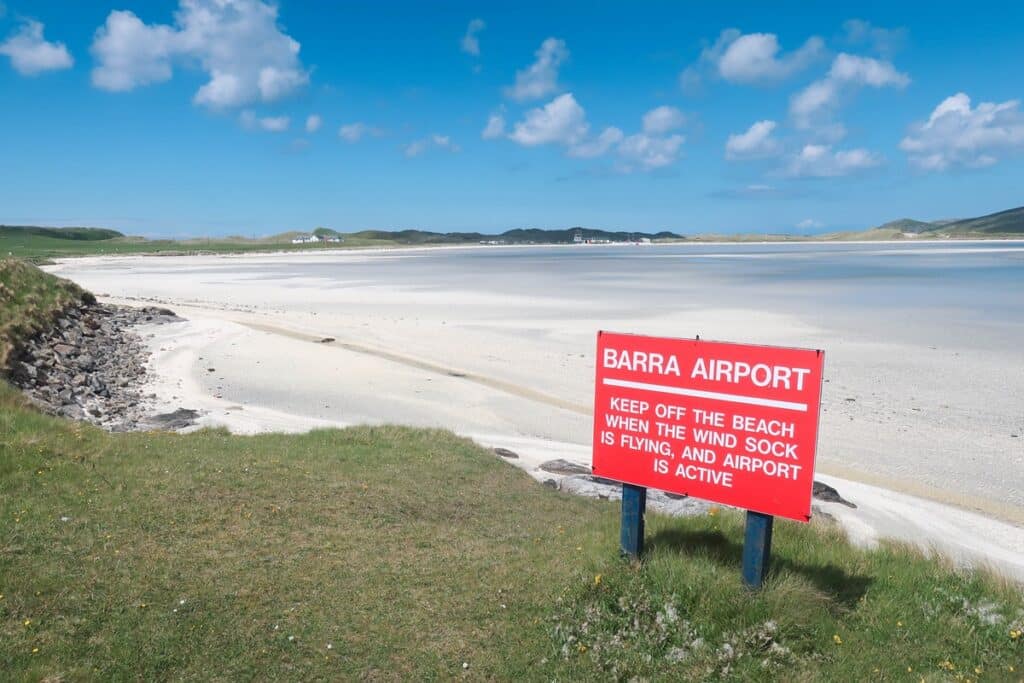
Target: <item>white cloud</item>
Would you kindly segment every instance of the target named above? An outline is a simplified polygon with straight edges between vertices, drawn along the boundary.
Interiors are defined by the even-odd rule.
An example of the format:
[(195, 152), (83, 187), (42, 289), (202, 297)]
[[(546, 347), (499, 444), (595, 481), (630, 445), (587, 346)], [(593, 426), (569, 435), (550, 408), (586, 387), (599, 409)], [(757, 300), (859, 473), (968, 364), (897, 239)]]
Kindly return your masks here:
[(615, 127), (607, 127), (599, 134), (597, 138), (578, 143), (571, 147), (568, 152), (570, 156), (578, 158), (595, 158), (604, 155), (623, 140), (624, 134), (621, 130)]
[(497, 112), (490, 115), (486, 125), (481, 134), (482, 139), (495, 139), (504, 136), (506, 123), (502, 113)]
[(73, 58), (63, 43), (46, 41), (44, 37), (44, 24), (34, 20), (26, 20), (22, 24), (21, 28), (0, 45), (0, 53), (10, 59), (12, 67), (19, 73), (26, 76), (34, 76), (47, 71), (66, 69), (73, 66)]
[(814, 229), (824, 227), (823, 223), (814, 219), (808, 218), (799, 222), (794, 226), (799, 229), (803, 230), (807, 230)]
[(452, 142), (448, 135), (434, 134), (429, 137), (414, 141), (404, 146), (402, 151), (407, 158), (412, 158), (420, 155), (432, 148), (443, 149), (456, 153), (460, 151), (460, 147)]
[(179, 0), (179, 7), (174, 16), (174, 25), (145, 24), (131, 11), (112, 11), (95, 35), (91, 51), (97, 63), (91, 74), (94, 86), (111, 91), (127, 91), (143, 85), (165, 81), (171, 78), (175, 63), (197, 64), (210, 78), (194, 95), (194, 103), (213, 108), (230, 108), (258, 102), (271, 102), (291, 94), (309, 83), (309, 75), (298, 58), (300, 44), (283, 32), (277, 22), (278, 8), (261, 0)]
[(571, 93), (566, 93), (554, 99), (542, 108), (535, 108), (527, 112), (523, 120), (516, 123), (512, 132), (509, 136), (513, 141), (525, 146), (532, 146), (555, 143), (555, 144), (574, 145), (583, 141), (589, 129), (584, 112)]
[(858, 19), (851, 19), (843, 23), (846, 42), (853, 45), (867, 45), (877, 53), (883, 56), (888, 56), (899, 50), (906, 38), (906, 30), (901, 28), (893, 29), (888, 29), (875, 26), (866, 21)]
[(861, 172), (880, 165), (883, 161), (879, 156), (863, 148), (833, 151), (831, 145), (809, 144), (803, 147), (799, 153), (790, 159), (784, 174), (794, 177), (839, 177)]
[(625, 138), (618, 146), (618, 154), (625, 161), (619, 168), (626, 173), (637, 169), (644, 170), (652, 170), (670, 165), (677, 160), (682, 146), (685, 140), (684, 136), (677, 134), (665, 137), (652, 136), (645, 133), (639, 133)]
[(381, 129), (368, 125), (362, 122), (354, 122), (354, 123), (342, 125), (339, 129), (338, 134), (341, 139), (349, 143), (355, 143), (359, 141), (367, 135), (378, 137), (385, 133)]
[(780, 151), (780, 143), (771, 135), (777, 126), (776, 121), (768, 120), (764, 120), (753, 123), (745, 133), (733, 134), (728, 137), (725, 148), (725, 157), (730, 160), (755, 159), (776, 156)]
[(642, 119), (643, 131), (648, 134), (657, 135), (663, 134), (680, 127), (685, 123), (685, 117), (681, 111), (674, 107), (663, 105), (651, 110), (644, 114)]
[(245, 128), (252, 130), (263, 130), (269, 132), (283, 132), (289, 129), (291, 119), (287, 116), (267, 117), (257, 117), (253, 111), (245, 110), (240, 115), (239, 120)]
[(571, 92), (557, 97), (542, 107), (529, 110), (522, 120), (515, 123), (508, 137), (524, 147), (553, 144), (565, 147), (570, 157), (592, 159), (614, 152), (619, 158), (616, 168), (620, 171), (650, 170), (669, 165), (677, 159), (685, 138), (681, 135), (667, 135), (652, 134), (652, 130), (664, 130), (677, 126), (677, 118), (661, 112), (650, 118), (651, 111), (643, 117), (647, 130), (627, 137), (620, 128), (612, 126), (606, 127), (595, 138), (589, 135), (590, 127), (584, 110), (575, 99)]
[(549, 36), (535, 53), (536, 60), (526, 69), (517, 71), (515, 84), (505, 89), (506, 95), (517, 101), (524, 101), (544, 97), (559, 90), (557, 80), (559, 67), (569, 57), (569, 52), (564, 41)]
[(788, 53), (782, 53), (777, 35), (769, 33), (756, 33), (744, 34), (736, 28), (723, 30), (713, 45), (703, 50), (697, 64), (687, 68), (680, 74), (680, 83), (684, 90), (693, 90), (700, 86), (703, 72), (709, 71), (714, 75), (732, 83), (762, 85), (781, 81), (803, 70), (819, 58), (824, 53), (824, 43), (820, 37), (813, 36), (797, 49)]
[(305, 124), (305, 129), (307, 133), (315, 133), (322, 127), (322, 119), (320, 115), (312, 114), (307, 117)]
[(911, 82), (909, 76), (896, 70), (892, 63), (872, 58), (842, 53), (836, 56), (826, 77), (812, 83), (792, 97), (790, 104), (790, 111), (796, 122), (798, 127), (807, 128), (814, 126), (816, 118), (826, 114), (837, 107), (841, 96), (844, 92), (863, 86), (877, 88), (888, 87), (903, 88)]
[(909, 133), (900, 143), (900, 148), (907, 153), (911, 163), (924, 170), (941, 171), (954, 166), (977, 167), (989, 166), (997, 162), (1001, 155), (1024, 151), (1024, 117), (1019, 108), (1019, 101), (1011, 100), (1001, 103), (983, 102), (972, 108), (970, 98), (964, 93), (958, 93), (943, 100), (933, 111), (927, 121), (914, 124)]
[(463, 51), (471, 55), (476, 56), (480, 56), (480, 49), (478, 35), (486, 26), (485, 22), (482, 19), (476, 18), (469, 22), (466, 32), (461, 41), (461, 47)]

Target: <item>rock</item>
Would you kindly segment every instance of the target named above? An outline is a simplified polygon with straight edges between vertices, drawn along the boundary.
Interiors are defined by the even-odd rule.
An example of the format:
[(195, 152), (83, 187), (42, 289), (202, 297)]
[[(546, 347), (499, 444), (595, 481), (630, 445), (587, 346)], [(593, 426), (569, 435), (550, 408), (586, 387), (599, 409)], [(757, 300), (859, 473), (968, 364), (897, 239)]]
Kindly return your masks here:
[(827, 502), (832, 502), (842, 504), (855, 509), (857, 506), (841, 497), (836, 489), (819, 481), (814, 481), (813, 484), (812, 494), (814, 498)]
[[(150, 308), (145, 311), (123, 307), (101, 305), (87, 296), (85, 303), (70, 306), (55, 320), (51, 329), (43, 331), (26, 341), (18, 356), (10, 362), (9, 380), (23, 390), (31, 401), (45, 411), (72, 419), (88, 421), (112, 430), (138, 429), (147, 411), (147, 399), (152, 400), (156, 395), (144, 397), (140, 391), (149, 351), (132, 327), (149, 318), (154, 324), (181, 320), (170, 310)], [(172, 428), (190, 418), (176, 411), (170, 423)]]
[(512, 459), (517, 459), (520, 457), (516, 453), (510, 450), (499, 447), (495, 447), (494, 450), (495, 454), (503, 458)]
[(57, 414), (61, 416), (76, 420), (84, 420), (86, 416), (85, 412), (83, 411), (81, 407), (75, 404), (69, 404), (63, 406), (58, 409)]
[(557, 459), (544, 462), (538, 468), (544, 471), (554, 474), (570, 475), (585, 474), (589, 475), (591, 471), (589, 467), (572, 463), (563, 459)]
[(172, 412), (155, 415), (145, 419), (145, 421), (139, 425), (149, 429), (167, 431), (175, 431), (195, 424), (195, 420), (200, 415), (197, 411), (190, 409), (180, 408)]
[(559, 490), (573, 494), (604, 499), (617, 500), (621, 498), (621, 484), (614, 481), (611, 485), (595, 482), (590, 475), (571, 475), (563, 478), (558, 485)]
[(609, 486), (621, 486), (622, 482), (617, 481), (594, 475), (588, 477), (592, 482)]
[(546, 479), (543, 483), (544, 486), (554, 489), (558, 489), (558, 482), (553, 479)]
[(37, 367), (35, 365), (21, 361), (19, 361), (13, 364), (12, 373), (16, 378), (20, 378), (26, 380), (35, 380), (38, 375)]
[(318, 343), (323, 343), (321, 344), (330, 343), (336, 341), (336, 339), (332, 337), (326, 337), (321, 339), (320, 339)]

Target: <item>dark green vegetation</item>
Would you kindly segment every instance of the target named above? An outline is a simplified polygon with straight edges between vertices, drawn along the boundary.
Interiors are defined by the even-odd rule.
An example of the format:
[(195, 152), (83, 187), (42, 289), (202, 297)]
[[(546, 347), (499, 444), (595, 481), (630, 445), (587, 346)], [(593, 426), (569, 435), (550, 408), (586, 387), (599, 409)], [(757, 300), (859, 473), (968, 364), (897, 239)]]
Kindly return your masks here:
[(289, 232), (263, 238), (227, 237), (209, 239), (157, 240), (125, 236), (115, 231), (96, 228), (44, 228), (28, 226), (0, 226), (0, 253), (42, 262), (50, 258), (87, 255), (118, 254), (152, 254), (173, 255), (203, 253), (230, 253), (373, 247), (426, 246), (489, 243), (514, 244), (570, 244), (578, 232), (586, 240), (634, 242), (644, 238), (657, 242), (688, 241), (720, 241), (865, 240), (904, 239), (910, 232), (921, 238), (977, 238), (1019, 237), (1024, 235), (1024, 207), (977, 218), (929, 223), (908, 219), (894, 221), (866, 231), (833, 233), (812, 237), (798, 235), (753, 233), (732, 235), (705, 234), (685, 236), (666, 231), (651, 233), (597, 230), (579, 227), (561, 230), (515, 229), (496, 235), (473, 232), (442, 233), (418, 230), (385, 231), (373, 230), (345, 233), (323, 227), (314, 228), (312, 234), (322, 238), (339, 236), (344, 241), (335, 243), (292, 244), (290, 240), (305, 233)]
[[(248, 679), (273, 680), (427, 680), (455, 678), (511, 680), (605, 680), (610, 679), (835, 681), (884, 680), (1018, 680), (1024, 667), (1024, 598), (1017, 587), (977, 573), (958, 572), (906, 549), (855, 550), (827, 523), (776, 525), (774, 570), (763, 592), (751, 594), (739, 582), (742, 518), (728, 510), (689, 520), (648, 515), (649, 555), (640, 567), (617, 556), (618, 518), (616, 504), (568, 496), (538, 485), (521, 472), (470, 442), (443, 431), (389, 427), (322, 430), (303, 435), (232, 436), (224, 432), (115, 434), (41, 415), (0, 380), (0, 669), (5, 680)], [(50, 292), (68, 287), (31, 268), (18, 271), (18, 287)], [(44, 317), (55, 315), (60, 297), (45, 296), (37, 307)], [(1, 305), (25, 300), (20, 291)]]
[[(508, 244), (548, 244), (571, 243), (575, 230), (512, 230), (500, 235), (486, 235), (479, 233), (440, 233), (416, 230), (390, 231), (364, 231), (346, 234), (320, 226), (311, 233), (319, 237), (341, 237), (344, 241), (335, 243), (292, 244), (290, 240), (306, 233), (290, 232), (263, 238), (253, 239), (235, 236), (209, 239), (149, 240), (138, 237), (127, 237), (113, 231), (90, 228), (59, 229), (47, 228), (0, 226), (0, 253), (41, 262), (52, 258), (89, 255), (144, 254), (173, 255), (207, 253), (234, 253), (268, 251), (296, 251), (318, 249), (476, 244), (485, 241), (496, 241)], [(585, 238), (616, 241), (635, 241), (643, 237), (659, 240), (682, 238), (671, 233), (645, 234), (579, 229)]]
[(834, 233), (822, 236), (823, 239), (901, 239), (908, 234), (914, 234), (923, 239), (950, 238), (1021, 238), (1024, 234), (1024, 206), (975, 218), (927, 222), (909, 219), (893, 221), (863, 232)]
[(17, 342), (49, 327), (64, 308), (76, 303), (95, 301), (94, 297), (69, 281), (46, 275), (31, 264), (11, 258), (0, 258), (0, 373), (6, 368), (9, 357)]

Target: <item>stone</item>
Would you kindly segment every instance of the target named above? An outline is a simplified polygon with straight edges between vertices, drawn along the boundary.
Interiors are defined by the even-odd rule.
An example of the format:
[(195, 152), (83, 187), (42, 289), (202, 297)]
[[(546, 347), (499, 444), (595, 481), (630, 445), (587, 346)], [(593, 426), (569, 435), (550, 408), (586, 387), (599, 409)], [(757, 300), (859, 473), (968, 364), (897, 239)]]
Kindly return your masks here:
[(538, 467), (542, 470), (554, 474), (570, 475), (583, 474), (591, 474), (590, 468), (585, 466), (576, 464), (563, 459), (555, 459), (543, 463)]
[(842, 498), (838, 491), (832, 487), (819, 481), (813, 481), (812, 494), (814, 498), (827, 502), (832, 502), (841, 504), (853, 508), (857, 507), (855, 504)]
[(200, 415), (197, 411), (190, 409), (180, 408), (172, 412), (156, 415), (149, 417), (141, 424), (150, 429), (169, 431), (175, 431), (195, 424), (195, 420)]
[(497, 447), (494, 450), (495, 454), (502, 458), (511, 459), (517, 459), (520, 457), (516, 453), (508, 449)]
[(67, 356), (71, 354), (75, 351), (75, 347), (68, 344), (62, 343), (58, 343), (53, 346), (53, 350), (58, 354), (62, 356)]
[(83, 420), (87, 416), (80, 406), (73, 404), (69, 404), (60, 407), (57, 411), (57, 414), (61, 416), (76, 420)]

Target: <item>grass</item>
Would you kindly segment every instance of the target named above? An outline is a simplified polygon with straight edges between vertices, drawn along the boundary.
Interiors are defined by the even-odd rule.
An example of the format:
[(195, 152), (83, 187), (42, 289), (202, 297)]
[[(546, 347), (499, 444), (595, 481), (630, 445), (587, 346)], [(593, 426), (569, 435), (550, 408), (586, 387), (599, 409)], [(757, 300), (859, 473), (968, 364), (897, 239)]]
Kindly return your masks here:
[(231, 436), (223, 432), (112, 434), (36, 414), (5, 386), (0, 395), (0, 667), (11, 679), (349, 679), (399, 680), (449, 678), (545, 680), (627, 678), (824, 680), (936, 680), (1013, 680), (1024, 664), (1024, 605), (1019, 588), (978, 573), (957, 572), (902, 548), (855, 551), (831, 525), (777, 524), (773, 573), (763, 591), (752, 595), (739, 583), (741, 517), (728, 511), (696, 519), (649, 518), (649, 554), (643, 566), (632, 566), (616, 555), (617, 511), (614, 504), (568, 496), (545, 488), (471, 443), (446, 432), (389, 427), (318, 431), (303, 435)]
[(116, 237), (105, 239), (72, 239), (54, 236), (49, 233), (40, 234), (30, 230), (0, 226), (0, 254), (44, 264), (53, 258), (102, 255), (134, 255), (138, 254), (169, 255), (235, 253), (366, 247), (399, 245), (393, 240), (348, 238), (342, 243), (292, 244), (289, 239), (252, 239), (237, 237), (227, 237), (211, 239), (165, 240), (151, 240), (135, 237)]
[(692, 520), (648, 516), (649, 552), (641, 566), (617, 556), (618, 510), (612, 503), (573, 497), (539, 486), (521, 471), (449, 432), (392, 427), (321, 430), (302, 435), (231, 436), (225, 432), (115, 434), (42, 415), (0, 381), (0, 670), (5, 680), (350, 680), (522, 679), (531, 680), (777, 680), (781, 681), (1020, 680), (1024, 666), (1024, 598), (1019, 587), (982, 573), (958, 571), (904, 548), (889, 545), (870, 552), (853, 549), (829, 523), (777, 523), (772, 572), (764, 590), (751, 594), (739, 582), (742, 517), (726, 509)]

